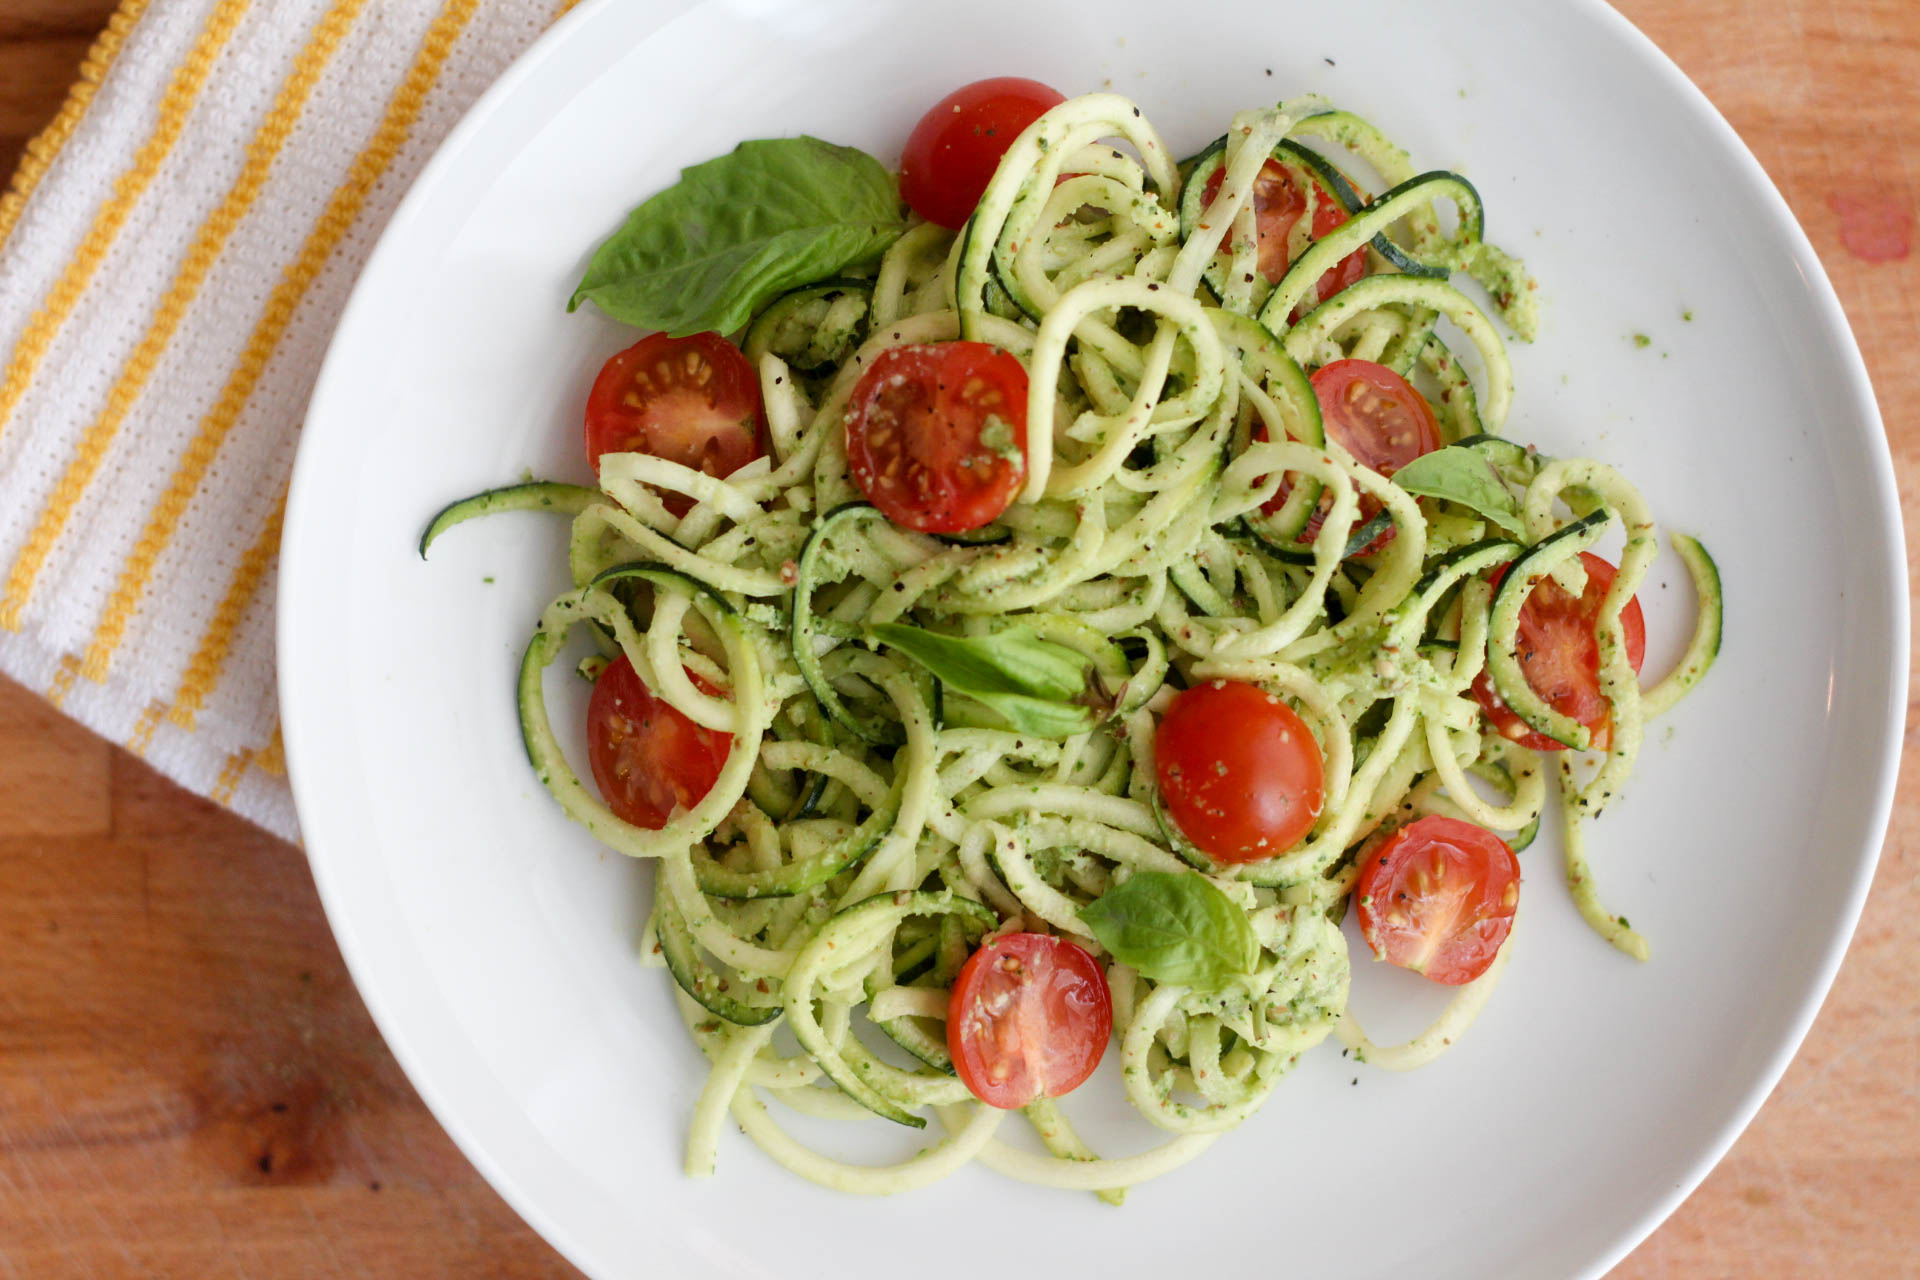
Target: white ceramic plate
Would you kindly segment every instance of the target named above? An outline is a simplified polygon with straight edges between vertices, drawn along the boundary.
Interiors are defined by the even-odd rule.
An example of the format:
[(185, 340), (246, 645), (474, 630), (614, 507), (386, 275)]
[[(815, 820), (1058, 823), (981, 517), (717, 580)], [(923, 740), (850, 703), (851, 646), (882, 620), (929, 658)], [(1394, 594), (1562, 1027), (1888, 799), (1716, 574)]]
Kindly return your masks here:
[[(1647, 1234), (1723, 1152), (1784, 1068), (1840, 961), (1883, 837), (1905, 694), (1906, 580), (1889, 460), (1863, 366), (1820, 265), (1763, 172), (1712, 108), (1651, 45), (1593, 0), (1351, 5), (1317, 34), (1300, 5), (1214, 4), (1199, 21), (1162, 3), (905, 5), (624, 0), (579, 11), (515, 67), (458, 129), (394, 219), (354, 296), (313, 401), (288, 517), (281, 576), (280, 665), (286, 743), (313, 868), (344, 954), (387, 1039), (440, 1120), (493, 1183), (553, 1243), (593, 1276), (967, 1277), (1006, 1264), (1053, 1274), (1183, 1274), (1275, 1259), (1301, 1275), (1594, 1275)], [(1215, 137), (1235, 109), (1315, 89), (1375, 120), (1427, 166), (1463, 169), (1486, 195), (1490, 235), (1525, 255), (1548, 293), (1542, 340), (1518, 349), (1514, 437), (1614, 461), (1640, 483), (1661, 519), (1704, 536), (1726, 575), (1726, 646), (1712, 678), (1652, 735), (1630, 793), (1592, 834), (1601, 894), (1653, 941), (1653, 962), (1638, 967), (1595, 940), (1569, 906), (1549, 840), (1525, 855), (1527, 901), (1507, 982), (1469, 1038), (1433, 1067), (1403, 1078), (1356, 1068), (1331, 1047), (1310, 1056), (1255, 1120), (1121, 1210), (969, 1171), (905, 1201), (859, 1201), (802, 1184), (731, 1133), (715, 1181), (680, 1176), (682, 1132), (703, 1073), (671, 1010), (665, 974), (636, 966), (643, 875), (566, 822), (526, 769), (509, 695), (530, 623), (564, 577), (558, 526), (519, 516), (462, 528), (424, 564), (411, 550), (424, 520), (446, 500), (522, 474), (583, 478), (576, 423), (592, 373), (631, 333), (562, 306), (588, 252), (639, 198), (742, 138), (806, 131), (893, 157), (919, 111), (959, 82), (1009, 72), (1132, 95), (1182, 153)], [(1432, 1001), (1399, 973), (1361, 962), (1355, 997), (1380, 1034), (1412, 1031)], [(1669, 555), (1644, 593), (1656, 670), (1676, 653), (1692, 604)]]

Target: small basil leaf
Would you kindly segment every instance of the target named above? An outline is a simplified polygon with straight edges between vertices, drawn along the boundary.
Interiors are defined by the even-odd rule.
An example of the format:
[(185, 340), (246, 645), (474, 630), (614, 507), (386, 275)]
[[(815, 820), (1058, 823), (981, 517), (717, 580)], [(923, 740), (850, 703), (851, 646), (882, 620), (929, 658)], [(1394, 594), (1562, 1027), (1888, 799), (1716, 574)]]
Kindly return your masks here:
[(1199, 873), (1140, 872), (1079, 911), (1094, 937), (1117, 958), (1150, 979), (1209, 991), (1224, 987), (1233, 977), (1251, 972), (1258, 960), (1259, 946), (1247, 917), (1221, 890)]
[(1087, 657), (1073, 649), (1044, 639), (1023, 628), (1008, 628), (983, 636), (947, 635), (903, 624), (887, 623), (868, 628), (868, 635), (913, 659), (954, 692), (970, 697), (998, 713), (1017, 731), (1048, 737), (1062, 737), (1091, 729), (1111, 706)]
[(880, 162), (860, 150), (803, 137), (745, 141), (730, 153), (683, 170), (679, 182), (642, 203), (596, 252), (569, 303), (570, 311), (589, 298), (610, 317), (628, 324), (680, 336), (710, 330), (725, 333), (741, 329), (758, 309), (782, 293), (832, 276), (881, 254), (905, 228), (894, 178)]
[(1490, 462), (1478, 451), (1469, 447), (1449, 446), (1418, 457), (1399, 469), (1392, 480), (1409, 493), (1446, 500), (1468, 507), (1510, 533), (1520, 534), (1523, 529), (1517, 502)]
[(981, 636), (949, 635), (903, 624), (887, 623), (869, 627), (869, 633), (876, 639), (903, 652), (925, 666), (940, 679), (965, 693), (999, 692), (1065, 700), (1079, 694), (1085, 686), (1088, 658), (1067, 646), (1043, 639), (1024, 627), (1009, 627)]
[(1009, 729), (1019, 733), (1041, 738), (1055, 739), (1068, 737), (1092, 729), (1097, 719), (1087, 707), (1015, 694), (973, 694), (968, 696), (996, 713)]

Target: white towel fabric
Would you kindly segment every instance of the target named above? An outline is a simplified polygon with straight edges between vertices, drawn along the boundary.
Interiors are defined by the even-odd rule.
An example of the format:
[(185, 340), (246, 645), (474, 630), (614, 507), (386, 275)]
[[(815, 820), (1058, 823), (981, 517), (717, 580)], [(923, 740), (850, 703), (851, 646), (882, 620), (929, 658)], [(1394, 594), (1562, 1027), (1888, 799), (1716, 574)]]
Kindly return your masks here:
[(274, 571), (282, 503), (304, 411), (321, 358), (352, 283), (401, 195), (451, 126), (520, 51), (570, 5), (562, 0), (127, 0), (86, 64), (64, 112), (29, 151), (0, 212), (0, 670), (180, 781), (285, 837), (298, 837), (278, 734), (273, 649)]

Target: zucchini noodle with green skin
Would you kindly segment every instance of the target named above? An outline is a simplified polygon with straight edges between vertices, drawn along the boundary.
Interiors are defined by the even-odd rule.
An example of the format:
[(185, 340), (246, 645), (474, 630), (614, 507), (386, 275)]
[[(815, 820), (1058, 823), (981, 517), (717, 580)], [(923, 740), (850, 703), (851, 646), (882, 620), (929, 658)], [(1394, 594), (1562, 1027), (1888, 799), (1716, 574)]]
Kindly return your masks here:
[[(1055, 106), (1015, 139), (963, 231), (916, 223), (870, 268), (776, 298), (744, 332), (765, 407), (771, 454), (722, 479), (642, 453), (605, 456), (598, 490), (532, 483), (477, 496), (437, 517), (427, 537), (482, 511), (546, 507), (571, 515), (570, 586), (541, 615), (519, 677), (528, 758), (559, 804), (609, 847), (657, 866), (643, 954), (670, 971), (686, 1027), (712, 1068), (689, 1127), (687, 1171), (710, 1174), (728, 1120), (793, 1172), (833, 1188), (874, 1195), (920, 1187), (973, 1159), (1020, 1181), (1117, 1194), (1183, 1164), (1258, 1110), (1301, 1055), (1330, 1035), (1395, 1070), (1420, 1064), (1460, 1037), (1509, 960), (1508, 945), (1428, 1031), (1403, 1046), (1375, 1047), (1348, 1012), (1349, 950), (1340, 926), (1365, 851), (1423, 814), (1448, 814), (1529, 842), (1552, 793), (1561, 798), (1568, 881), (1583, 914), (1611, 944), (1644, 960), (1648, 944), (1600, 903), (1581, 828), (1617, 797), (1638, 755), (1645, 723), (1703, 675), (1719, 643), (1718, 577), (1697, 541), (1675, 538), (1702, 605), (1682, 666), (1643, 694), (1621, 620), (1656, 551), (1653, 516), (1624, 476), (1597, 461), (1548, 458), (1496, 439), (1515, 394), (1496, 319), (1452, 278), (1477, 280), (1501, 324), (1531, 339), (1534, 289), (1519, 264), (1483, 239), (1480, 198), (1458, 174), (1417, 174), (1404, 152), (1360, 118), (1308, 99), (1238, 115), (1220, 141), (1181, 167), (1133, 103), (1105, 92)], [(1142, 1153), (1100, 1158), (1046, 1098), (1024, 1108), (1047, 1156), (1002, 1140), (1003, 1118), (955, 1075), (943, 1019), (956, 973), (983, 939), (1023, 929), (1065, 935), (1106, 964), (1122, 1088), (1163, 1141)], [(895, 526), (865, 502), (850, 467), (845, 425), (855, 383), (889, 349), (958, 339), (988, 343), (1018, 358), (1030, 377), (1023, 479), (1016, 501), (985, 531), (946, 539)], [(1215, 680), (1253, 684), (1300, 715), (1325, 767), (1325, 804), (1299, 843), (1253, 863), (1216, 863), (1181, 834), (1155, 792), (1155, 726), (1177, 689)], [(709, 792), (655, 831), (622, 820), (573, 769), (548, 720), (546, 670), (581, 630), (609, 657), (622, 653), (654, 696), (731, 741)], [(1306, 370), (1349, 358), (1377, 361), (1416, 381), (1436, 409), (1442, 442), (1479, 450), (1515, 519), (1411, 491), (1358, 463), (1325, 428)], [(1595, 626), (1611, 733), (1597, 764), (1565, 751), (1554, 762), (1492, 730), (1471, 688), (1483, 671), (1526, 725), (1575, 749), (1590, 733), (1526, 686), (1518, 633), (1529, 590), (1548, 578), (1580, 596), (1583, 549), (1617, 525), (1627, 544)], [(1137, 874), (1200, 871), (1246, 917), (1258, 958), (1217, 990), (1152, 979), (1105, 953), (1080, 913)], [(884, 637), (892, 624), (970, 639), (1023, 630), (1079, 657), (1103, 699), (1063, 708), (1059, 732), (1024, 730)], [(853, 1165), (812, 1149), (782, 1128), (774, 1102), (807, 1116), (874, 1117), (932, 1131), (920, 1152), (893, 1166)], [(1279, 281), (1258, 270), (1254, 185), (1270, 164), (1311, 178)], [(1369, 274), (1320, 301), (1315, 282), (1356, 253)], [(1315, 201), (1349, 204), (1342, 224), (1315, 239)], [(1383, 192), (1369, 203), (1340, 166), (1371, 168)], [(1474, 348), (1466, 367), (1441, 336), (1443, 319)]]

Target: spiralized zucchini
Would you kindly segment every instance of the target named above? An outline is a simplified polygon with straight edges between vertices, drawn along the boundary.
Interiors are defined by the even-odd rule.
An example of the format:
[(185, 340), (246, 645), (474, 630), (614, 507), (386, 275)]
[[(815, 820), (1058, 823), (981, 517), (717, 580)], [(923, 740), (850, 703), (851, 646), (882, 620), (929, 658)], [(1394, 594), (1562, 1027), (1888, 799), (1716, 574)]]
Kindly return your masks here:
[[(1550, 793), (1564, 796), (1567, 864), (1583, 912), (1620, 948), (1644, 957), (1645, 942), (1598, 904), (1578, 825), (1617, 794), (1638, 753), (1647, 707), (1623, 651), (1620, 616), (1654, 554), (1647, 504), (1612, 468), (1513, 448), (1488, 453), (1525, 516), (1518, 537), (1464, 508), (1417, 500), (1327, 439), (1303, 368), (1351, 356), (1388, 362), (1424, 387), (1448, 441), (1497, 432), (1513, 399), (1513, 375), (1494, 321), (1452, 275), (1479, 280), (1507, 326), (1531, 337), (1534, 287), (1517, 262), (1482, 240), (1479, 196), (1457, 175), (1416, 175), (1405, 154), (1364, 121), (1311, 100), (1240, 114), (1204, 160), (1222, 178), (1211, 202), (1188, 190), (1154, 129), (1125, 98), (1096, 93), (1055, 107), (1016, 140), (964, 233), (916, 224), (867, 276), (804, 289), (771, 305), (747, 335), (771, 424), (772, 455), (723, 480), (639, 454), (605, 458), (598, 496), (572, 497), (571, 587), (547, 608), (527, 652), (520, 690), (529, 757), (559, 803), (612, 848), (657, 864), (644, 953), (670, 970), (690, 1035), (712, 1065), (687, 1142), (688, 1172), (710, 1173), (728, 1117), (785, 1167), (830, 1187), (879, 1194), (920, 1186), (973, 1159), (1019, 1180), (1116, 1194), (1182, 1164), (1258, 1110), (1301, 1055), (1335, 1031), (1385, 1065), (1411, 1067), (1460, 1037), (1507, 955), (1423, 1037), (1383, 1051), (1347, 1022), (1349, 952), (1340, 925), (1361, 850), (1423, 813), (1453, 814), (1530, 840)], [(1260, 962), (1223, 991), (1191, 991), (1110, 963), (1122, 1088), (1166, 1142), (1147, 1153), (1099, 1159), (1047, 1100), (1027, 1108), (1048, 1156), (1001, 1141), (994, 1112), (953, 1075), (944, 1029), (947, 989), (983, 936), (1021, 928), (1057, 931), (1102, 957), (1078, 911), (1135, 872), (1203, 871), (1247, 913)], [(844, 449), (844, 410), (859, 374), (882, 349), (964, 336), (1014, 352), (1031, 374), (1025, 490), (988, 535), (962, 544), (898, 529), (860, 501)], [(1248, 681), (1287, 701), (1311, 726), (1326, 766), (1326, 806), (1299, 845), (1254, 865), (1214, 866), (1159, 817), (1152, 762), (1155, 714), (1175, 685), (1210, 679)], [(699, 724), (732, 734), (732, 749), (713, 791), (658, 832), (622, 822), (575, 773), (546, 721), (544, 672), (577, 626), (625, 654), (649, 688)], [(1621, 524), (1628, 548), (1599, 624), (1613, 741), (1598, 767), (1563, 758), (1556, 767), (1488, 730), (1468, 687), (1485, 666), (1513, 668), (1519, 594), (1490, 587), (1491, 571), (1527, 556), (1524, 574), (1578, 586), (1578, 546)], [(887, 621), (978, 635), (1012, 619), (1084, 654), (1113, 694), (1111, 713), (1085, 731), (1053, 739), (1020, 732), (865, 635)], [(1334, 173), (1355, 216), (1316, 244), (1298, 219), (1295, 269), (1276, 285), (1256, 272), (1250, 189), (1266, 157)], [(896, 1166), (853, 1166), (811, 1149), (781, 1126), (768, 1101), (808, 1116), (873, 1116), (937, 1132), (922, 1151)], [(1321, 303), (1311, 290), (1325, 268), (1364, 249), (1371, 274)], [(1368, 165), (1391, 191), (1368, 208), (1333, 163)], [(1397, 532), (1370, 556), (1359, 503), (1370, 494)], [(1718, 645), (1717, 607), (1689, 650), (1690, 684)], [(1718, 598), (1704, 551), (1687, 541), (1702, 600)], [(1465, 366), (1435, 328), (1443, 316), (1474, 346)], [(694, 500), (687, 515), (670, 515), (662, 489)]]

